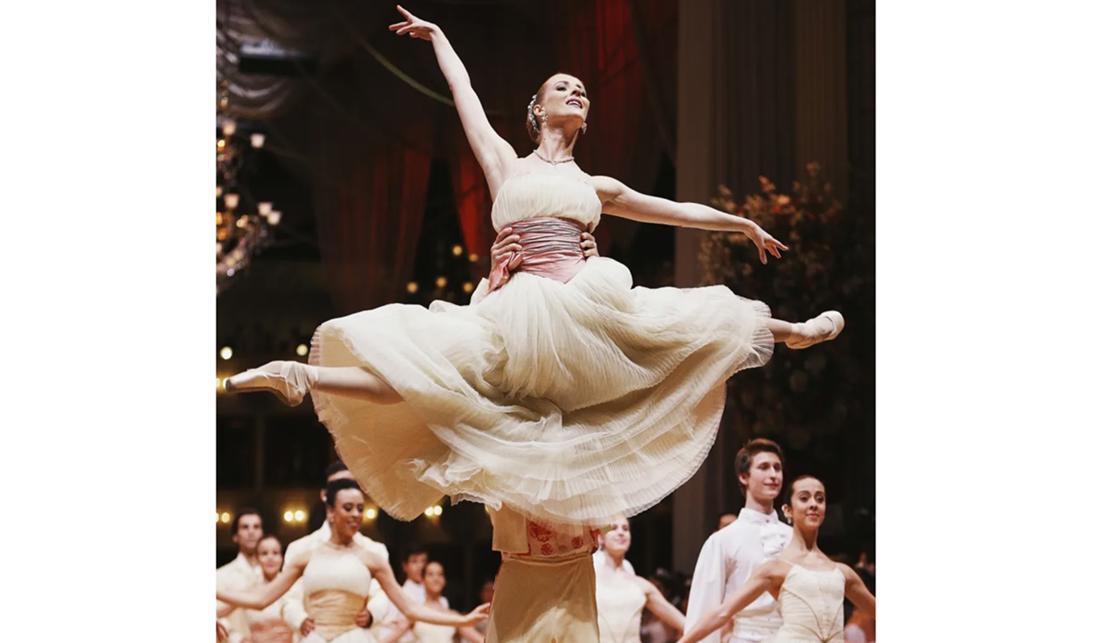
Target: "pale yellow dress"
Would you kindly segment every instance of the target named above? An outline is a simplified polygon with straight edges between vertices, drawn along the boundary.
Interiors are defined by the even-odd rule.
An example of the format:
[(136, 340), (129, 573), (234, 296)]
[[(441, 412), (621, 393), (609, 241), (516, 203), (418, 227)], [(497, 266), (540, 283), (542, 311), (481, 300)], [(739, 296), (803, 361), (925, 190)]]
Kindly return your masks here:
[(845, 577), (838, 568), (826, 570), (812, 570), (790, 562), (791, 567), (781, 587), (777, 601), (783, 622), (774, 636), (766, 639), (763, 643), (843, 643)]
[[(388, 406), (311, 391), (317, 413), (334, 437), (339, 454), (373, 499), (396, 518), (411, 520), (446, 495), (511, 509), (531, 518), (555, 523), (606, 524), (617, 515), (633, 515), (658, 502), (693, 475), (714, 443), (725, 401), (725, 381), (739, 370), (764, 364), (773, 352), (773, 337), (764, 324), (770, 310), (763, 303), (740, 298), (723, 286), (687, 289), (634, 287), (629, 269), (610, 258), (592, 257), (566, 282), (517, 270), (508, 283), (487, 294), (484, 281), (469, 306), (437, 301), (428, 306), (393, 304), (325, 322), (315, 332), (310, 360), (313, 364), (363, 367), (385, 379), (405, 401)], [(554, 170), (511, 177), (501, 188), (491, 211), (494, 228), (530, 220), (558, 223), (555, 245), (579, 254), (579, 229), (595, 229), (602, 211), (599, 199), (591, 184)]]

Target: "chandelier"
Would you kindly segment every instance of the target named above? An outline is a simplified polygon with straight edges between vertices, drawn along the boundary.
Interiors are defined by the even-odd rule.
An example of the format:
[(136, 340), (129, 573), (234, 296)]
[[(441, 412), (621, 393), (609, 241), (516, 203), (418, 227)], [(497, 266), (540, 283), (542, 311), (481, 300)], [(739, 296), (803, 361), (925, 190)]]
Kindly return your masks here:
[(265, 145), (265, 135), (260, 131), (242, 132), (239, 124), (227, 114), (228, 96), (226, 88), (222, 88), (217, 105), (216, 176), (216, 284), (219, 295), (232, 281), (272, 239), (272, 228), (279, 224), (282, 214), (273, 208), (273, 202), (257, 199), (250, 188), (248, 166)]

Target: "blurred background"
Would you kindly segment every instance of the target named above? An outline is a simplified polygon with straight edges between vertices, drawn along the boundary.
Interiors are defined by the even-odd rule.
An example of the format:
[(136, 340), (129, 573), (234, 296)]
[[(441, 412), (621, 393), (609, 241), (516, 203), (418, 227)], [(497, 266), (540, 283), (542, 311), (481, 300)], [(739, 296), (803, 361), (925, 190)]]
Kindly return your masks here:
[[(637, 190), (677, 200), (710, 203), (753, 218), (792, 248), (783, 260), (761, 266), (752, 248), (726, 236), (605, 218), (596, 233), (601, 253), (629, 265), (637, 286), (727, 284), (740, 295), (765, 300), (779, 318), (804, 319), (831, 307), (843, 311), (848, 325), (839, 340), (800, 353), (779, 348), (769, 366), (733, 377), (721, 433), (705, 465), (692, 480), (650, 510), (632, 518), (633, 544), (628, 557), (639, 574), (659, 578), (675, 601), (681, 601), (699, 549), (722, 515), (743, 505), (731, 466), (736, 451), (750, 436), (772, 437), (787, 451), (787, 477), (812, 472), (826, 483), (831, 501), (820, 546), (852, 563), (874, 557), (874, 193), (874, 3), (852, 0), (559, 0), (549, 4), (520, 0), (419, 0), (406, 8), (443, 29), (464, 62), (494, 126), (523, 156), (533, 149), (523, 127), (527, 102), (543, 80), (560, 70), (582, 78), (592, 101), (588, 130), (575, 151), (585, 172), (614, 176)], [(429, 43), (392, 36), (385, 27), (399, 19), (392, 3), (336, 0), (217, 0), (217, 245), (217, 379), (273, 359), (306, 359), (311, 332), (323, 320), (393, 302), (426, 304), (436, 298), (464, 304), (489, 265), (489, 193), (463, 134)], [(217, 396), (217, 564), (235, 557), (230, 525), (241, 506), (260, 509), (266, 527), (287, 542), (312, 531), (325, 517), (317, 495), (335, 450), (308, 402), (293, 410), (270, 395)], [(444, 505), (411, 523), (398, 522), (377, 509), (366, 514), (364, 533), (388, 545), (396, 571), (400, 547), (419, 542), (446, 567), (452, 607), (467, 609), (501, 562), (490, 548), (490, 524), (480, 504)]]

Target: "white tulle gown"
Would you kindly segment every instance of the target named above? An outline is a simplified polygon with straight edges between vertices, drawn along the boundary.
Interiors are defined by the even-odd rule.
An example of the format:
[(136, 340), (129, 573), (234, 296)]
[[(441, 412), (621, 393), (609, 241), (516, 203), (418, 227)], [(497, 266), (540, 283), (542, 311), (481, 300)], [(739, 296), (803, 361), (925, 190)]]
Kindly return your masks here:
[(773, 352), (773, 337), (765, 324), (770, 311), (764, 303), (739, 298), (723, 285), (688, 289), (633, 287), (630, 270), (609, 258), (582, 259), (579, 232), (596, 228), (602, 206), (591, 184), (552, 170), (511, 177), (500, 189), (491, 214), (495, 230), (511, 224), (522, 234), (525, 262), (506, 284), (490, 293), (484, 280), (467, 307), (436, 300), (427, 308), (396, 303), (325, 322), (315, 332), (310, 363), (331, 366), (361, 366), (385, 379), (405, 400), (391, 406), (311, 391), (319, 418), (333, 434), (338, 452), (375, 501), (396, 518), (413, 519), (445, 495), (511, 508), (529, 517), (556, 523), (605, 524), (619, 514), (631, 516), (654, 504), (694, 475), (715, 439), (725, 399), (724, 382), (739, 370), (764, 364)]

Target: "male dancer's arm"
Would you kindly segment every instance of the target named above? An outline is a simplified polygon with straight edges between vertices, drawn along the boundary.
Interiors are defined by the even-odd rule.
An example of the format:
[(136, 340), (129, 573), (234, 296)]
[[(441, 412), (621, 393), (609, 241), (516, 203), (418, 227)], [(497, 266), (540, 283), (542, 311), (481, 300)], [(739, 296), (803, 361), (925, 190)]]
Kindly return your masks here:
[[(705, 614), (717, 609), (723, 602), (727, 580), (733, 564), (731, 557), (723, 549), (721, 540), (716, 532), (707, 539), (697, 560), (693, 576), (686, 615), (686, 630), (691, 630)], [(701, 643), (719, 643), (720, 639), (718, 634), (714, 633), (702, 639)]]

